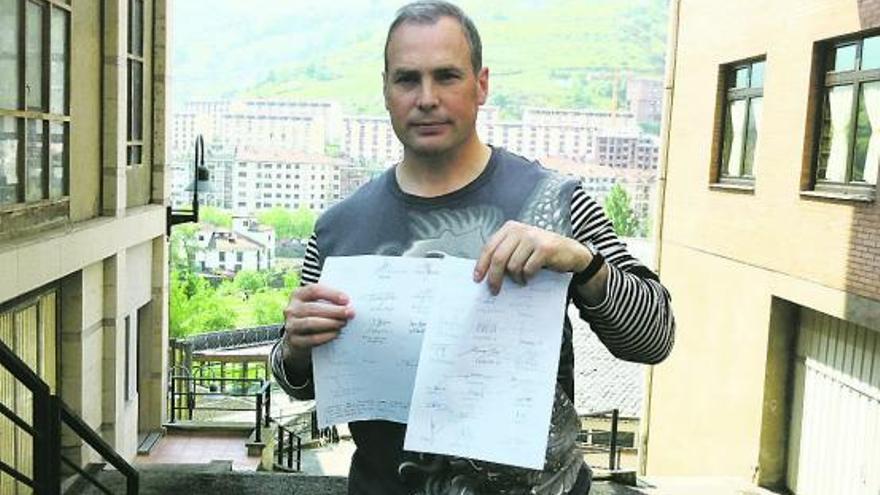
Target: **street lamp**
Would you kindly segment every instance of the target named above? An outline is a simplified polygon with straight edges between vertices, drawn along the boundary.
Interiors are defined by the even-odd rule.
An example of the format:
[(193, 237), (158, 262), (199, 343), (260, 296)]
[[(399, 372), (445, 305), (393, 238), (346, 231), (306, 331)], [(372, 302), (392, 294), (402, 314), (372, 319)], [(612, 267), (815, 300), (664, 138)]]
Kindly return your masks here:
[(193, 182), (184, 189), (193, 192), (193, 198), (192, 205), (190, 210), (174, 210), (171, 206), (167, 206), (166, 233), (169, 237), (171, 233), (171, 227), (178, 224), (192, 222), (198, 222), (199, 206), (198, 194), (200, 190), (204, 192), (212, 192), (212, 187), (209, 181), (210, 177), (209, 171), (204, 164), (204, 141), (201, 134), (197, 136), (195, 143), (194, 166), (194, 171)]

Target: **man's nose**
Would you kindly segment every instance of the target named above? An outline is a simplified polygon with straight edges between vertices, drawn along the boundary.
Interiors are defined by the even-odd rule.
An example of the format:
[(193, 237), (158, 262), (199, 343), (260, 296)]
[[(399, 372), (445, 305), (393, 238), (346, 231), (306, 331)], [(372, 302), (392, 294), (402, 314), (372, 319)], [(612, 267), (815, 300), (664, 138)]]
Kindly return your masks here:
[(438, 105), (438, 100), (434, 86), (431, 81), (423, 81), (419, 95), (418, 105), (420, 109), (425, 110), (432, 109)]

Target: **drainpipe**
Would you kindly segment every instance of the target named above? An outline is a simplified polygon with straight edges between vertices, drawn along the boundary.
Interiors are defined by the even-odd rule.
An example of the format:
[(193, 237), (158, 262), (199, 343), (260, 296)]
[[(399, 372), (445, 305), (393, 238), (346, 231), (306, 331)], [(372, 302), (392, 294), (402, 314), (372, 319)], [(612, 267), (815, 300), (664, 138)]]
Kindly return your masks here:
[[(661, 134), (660, 159), (657, 182), (657, 194), (654, 221), (653, 243), (655, 247), (654, 265), (659, 275), (661, 271), (666, 188), (669, 154), (669, 143), (671, 131), (671, 121), (674, 99), (674, 86), (676, 71), (676, 59), (677, 55), (681, 0), (670, 0), (669, 9), (668, 40), (666, 58), (666, 67), (664, 77), (664, 92), (663, 111), (661, 125)], [(654, 366), (647, 366), (645, 377), (645, 395), (640, 425), (639, 466), (639, 473), (643, 477), (646, 473), (648, 450), (648, 442), (650, 430), (652, 389)]]

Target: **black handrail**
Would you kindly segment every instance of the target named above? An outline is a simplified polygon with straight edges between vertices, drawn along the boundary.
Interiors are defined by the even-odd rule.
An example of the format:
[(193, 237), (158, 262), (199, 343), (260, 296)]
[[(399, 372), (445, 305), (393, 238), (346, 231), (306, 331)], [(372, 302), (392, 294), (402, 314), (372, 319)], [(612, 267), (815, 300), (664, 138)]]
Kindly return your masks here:
[[(127, 478), (127, 494), (134, 495), (138, 494), (139, 480), (138, 472), (65, 404), (61, 398), (50, 393), (49, 386), (8, 347), (0, 341), (0, 365), (11, 373), (14, 379), (30, 390), (32, 394), (33, 411), (32, 426), (28, 427), (26, 421), (6, 406), (0, 409), (0, 413), (9, 418), (26, 433), (33, 437), (33, 476), (29, 477), (4, 463), (0, 463), (0, 471), (5, 472), (17, 480), (32, 488), (37, 495), (54, 495), (60, 492), (61, 480), (60, 466), (62, 462), (73, 464), (61, 455), (61, 423), (65, 424), (98, 453), (120, 471)], [(106, 489), (97, 482), (99, 489)], [(97, 481), (86, 476), (89, 481)]]
[[(615, 408), (611, 410), (592, 412), (583, 416), (585, 417), (604, 417), (611, 416), (611, 430), (609, 433), (609, 445), (608, 449), (609, 455), (608, 469), (612, 471), (619, 468), (618, 449), (617, 441), (619, 417), (619, 409)], [(605, 448), (590, 446), (600, 451), (604, 451)]]

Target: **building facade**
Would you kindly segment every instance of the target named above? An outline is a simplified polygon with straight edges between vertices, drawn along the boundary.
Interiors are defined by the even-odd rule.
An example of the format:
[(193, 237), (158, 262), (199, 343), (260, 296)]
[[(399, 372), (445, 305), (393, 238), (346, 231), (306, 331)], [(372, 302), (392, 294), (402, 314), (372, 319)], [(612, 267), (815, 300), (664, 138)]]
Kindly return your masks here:
[(673, 0), (668, 64), (664, 131), (667, 141), (660, 176), (664, 208), (660, 216), (659, 271), (673, 298), (678, 327), (676, 349), (667, 361), (651, 370), (647, 410), (646, 454), (642, 465), (649, 475), (729, 476), (802, 495), (866, 495), (880, 492), (880, 220), (876, 177), (880, 160), (880, 73), (880, 1), (762, 1)]
[[(0, 0), (0, 289), (0, 341), (29, 365), (70, 408), (128, 460), (135, 455), (139, 433), (160, 429), (164, 418), (168, 323), (168, 259), (166, 238), (166, 50), (167, 6), (165, 0), (112, 0), (101, 2), (48, 0), (34, 1)], [(31, 471), (29, 437), (4, 416), (0, 416), (0, 461), (27, 473)], [(0, 374), (0, 403), (26, 417), (34, 404), (9, 373)], [(75, 437), (62, 437), (63, 455), (82, 464), (99, 460)], [(0, 472), (0, 493), (15, 493), (24, 486)]]
[(317, 213), (322, 212), (340, 200), (341, 170), (348, 162), (322, 155), (312, 155), (281, 150), (258, 149), (241, 151), (236, 157), (232, 187), (233, 212), (237, 215), (249, 215), (262, 210), (280, 207), (290, 209), (307, 208)]

